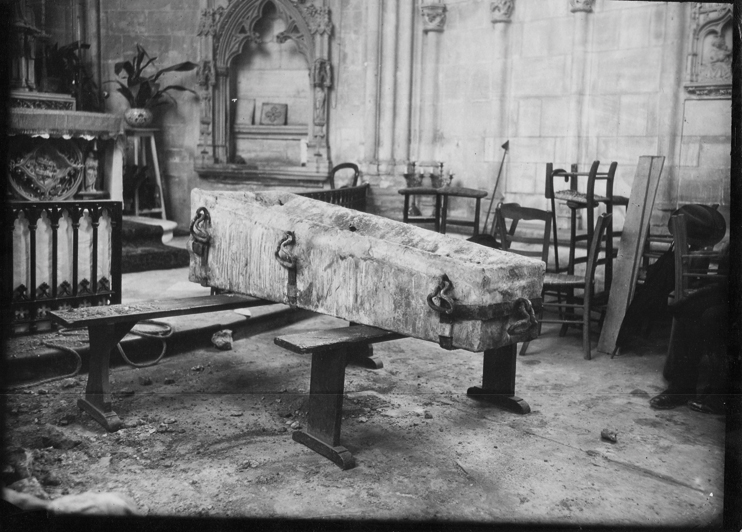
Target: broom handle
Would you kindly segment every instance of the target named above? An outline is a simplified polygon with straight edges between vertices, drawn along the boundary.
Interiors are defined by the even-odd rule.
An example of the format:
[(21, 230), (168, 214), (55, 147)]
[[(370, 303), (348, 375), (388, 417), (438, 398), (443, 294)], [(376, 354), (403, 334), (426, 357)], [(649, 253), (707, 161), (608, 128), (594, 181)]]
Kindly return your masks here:
[(504, 162), (505, 157), (508, 151), (509, 150), (505, 149), (498, 172), (498, 174), (488, 209), (483, 228), (483, 234), (486, 234), (487, 223), (491, 212), (492, 205), (494, 201), (497, 188), (498, 187)]

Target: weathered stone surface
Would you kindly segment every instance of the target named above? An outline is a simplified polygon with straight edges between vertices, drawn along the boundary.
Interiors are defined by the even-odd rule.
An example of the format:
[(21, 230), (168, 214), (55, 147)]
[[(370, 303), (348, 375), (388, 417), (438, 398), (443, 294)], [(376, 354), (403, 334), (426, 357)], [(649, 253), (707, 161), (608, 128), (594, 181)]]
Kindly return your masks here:
[[(204, 206), (210, 213), (210, 248), (205, 259), (191, 252), (190, 281), (287, 304), (289, 272), (274, 256), (287, 231), (295, 233), (295, 244), (285, 247), (296, 265), (296, 306), (410, 336), (438, 342), (440, 315), (428, 306), (427, 299), (446, 273), (453, 285), (452, 295), (456, 305), (489, 305), (514, 302), (519, 298), (540, 298), (544, 268), (542, 262), (503, 252), (406, 224), (287, 193), (214, 192), (194, 189), (191, 197), (192, 213)], [(536, 333), (530, 330), (519, 338), (509, 336), (506, 328), (519, 318), (511, 317), (486, 321), (464, 320), (453, 325), (453, 347), (477, 351), (509, 344)]]

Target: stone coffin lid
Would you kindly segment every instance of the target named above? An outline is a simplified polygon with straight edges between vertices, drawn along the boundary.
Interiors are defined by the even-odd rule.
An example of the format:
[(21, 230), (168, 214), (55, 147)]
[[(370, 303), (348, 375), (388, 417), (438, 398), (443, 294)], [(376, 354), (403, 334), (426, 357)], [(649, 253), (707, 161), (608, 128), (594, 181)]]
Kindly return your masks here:
[(8, 134), (19, 135), (72, 138), (81, 137), (90, 140), (94, 138), (104, 139), (113, 138), (124, 134), (124, 122), (121, 116), (111, 114), (74, 111), (12, 108), (9, 114)]
[[(204, 225), (208, 243), (204, 254), (204, 235), (193, 231), (202, 243), (191, 241), (190, 280), (204, 285), (284, 303), (437, 343), (442, 329), (441, 316), (428, 305), (428, 296), (435, 292), (445, 274), (454, 287), (448, 294), (459, 307), (479, 307), (513, 303), (520, 299), (539, 300), (546, 266), (540, 261), (481, 246), (459, 238), (439, 234), (411, 225), (284, 192), (217, 192), (194, 189), (191, 195), (192, 214), (205, 207), (211, 220)], [(451, 337), (453, 347), (479, 351), (533, 338), (533, 329), (517, 338), (511, 336), (513, 317), (482, 320), (454, 318)], [(294, 241), (281, 247), (289, 231), (293, 233)], [(285, 267), (286, 261), (295, 264), (295, 274)], [(275, 257), (280, 249), (284, 265)], [(293, 289), (295, 301), (288, 299)]]

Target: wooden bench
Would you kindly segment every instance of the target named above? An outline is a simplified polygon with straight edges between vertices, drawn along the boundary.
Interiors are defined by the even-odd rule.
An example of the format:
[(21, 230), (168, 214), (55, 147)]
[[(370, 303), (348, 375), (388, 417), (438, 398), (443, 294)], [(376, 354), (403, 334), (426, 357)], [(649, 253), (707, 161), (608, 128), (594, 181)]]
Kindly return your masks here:
[(268, 305), (273, 302), (245, 296), (222, 294), (169, 300), (157, 300), (121, 305), (90, 307), (66, 310), (57, 310), (49, 313), (54, 321), (66, 327), (73, 328), (87, 327), (89, 332), (90, 352), (89, 370), (85, 397), (78, 400), (78, 405), (109, 431), (113, 432), (121, 428), (122, 422), (112, 408), (109, 369), (110, 352), (139, 321), (160, 318)]
[[(329, 459), (344, 470), (354, 467), (355, 459), (346, 448), (340, 445), (340, 435), (344, 389), (345, 369), (350, 359), (370, 356), (371, 344), (405, 338), (403, 335), (368, 326), (353, 325), (349, 327), (299, 333), (276, 337), (275, 341), (277, 345), (295, 353), (312, 355), (309, 404), (306, 430), (297, 430), (292, 435), (293, 439)], [(530, 413), (530, 406), (522, 399), (515, 395), (516, 343), (499, 348), (484, 350), (484, 357), (482, 386), (470, 387), (466, 393), (473, 398), (487, 401), (520, 414)]]

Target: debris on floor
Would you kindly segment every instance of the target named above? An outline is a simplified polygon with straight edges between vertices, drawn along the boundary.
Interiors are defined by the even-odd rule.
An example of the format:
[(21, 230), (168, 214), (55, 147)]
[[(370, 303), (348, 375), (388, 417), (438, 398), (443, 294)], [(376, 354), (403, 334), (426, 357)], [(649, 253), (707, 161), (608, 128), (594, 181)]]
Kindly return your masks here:
[(214, 333), (211, 340), (214, 347), (220, 350), (231, 350), (233, 344), (232, 331), (227, 329)]
[(614, 429), (610, 429), (606, 428), (601, 431), (601, 439), (614, 443), (618, 442), (617, 435), (617, 431)]

